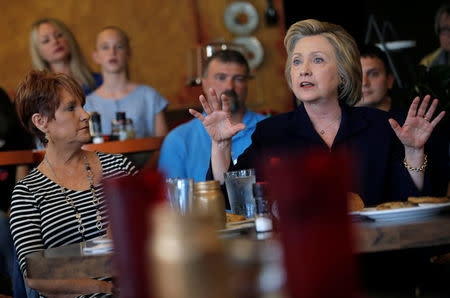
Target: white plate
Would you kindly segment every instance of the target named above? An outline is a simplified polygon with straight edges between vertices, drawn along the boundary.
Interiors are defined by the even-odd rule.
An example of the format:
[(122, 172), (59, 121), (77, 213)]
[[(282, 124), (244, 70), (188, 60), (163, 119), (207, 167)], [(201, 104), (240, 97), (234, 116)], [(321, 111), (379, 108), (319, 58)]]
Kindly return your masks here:
[(389, 210), (377, 210), (374, 208), (366, 208), (362, 211), (358, 212), (351, 212), (351, 214), (366, 216), (373, 219), (377, 222), (405, 222), (418, 221), (430, 218), (438, 214), (442, 211), (450, 207), (450, 203), (444, 203), (440, 204), (421, 204), (417, 207), (395, 209)]
[[(400, 41), (395, 41), (385, 42), (385, 45), (387, 49), (391, 51), (398, 50), (415, 47), (416, 43), (416, 41), (412, 40), (398, 40)], [(376, 46), (380, 48), (380, 49), (384, 51), (384, 49), (381, 44), (382, 43), (377, 43)]]
[(254, 6), (250, 2), (236, 1), (227, 6), (224, 14), (224, 18), (225, 26), (233, 33), (240, 35), (247, 35), (251, 33), (255, 30), (258, 25), (259, 21), (258, 14)]
[(247, 60), (248, 60), (249, 66), (252, 70), (258, 67), (262, 63), (264, 55), (264, 51), (262, 46), (258, 39), (255, 37), (239, 37), (232, 40), (232, 42), (236, 44), (241, 45), (245, 48)]

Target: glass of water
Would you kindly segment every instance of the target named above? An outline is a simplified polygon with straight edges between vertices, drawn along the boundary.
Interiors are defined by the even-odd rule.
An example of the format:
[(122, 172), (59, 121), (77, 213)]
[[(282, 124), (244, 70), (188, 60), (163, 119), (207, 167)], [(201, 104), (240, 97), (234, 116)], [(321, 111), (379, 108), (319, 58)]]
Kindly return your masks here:
[(232, 171), (224, 173), (224, 178), (225, 182), (232, 213), (236, 214), (243, 215), (247, 218), (251, 218), (255, 217), (255, 201), (253, 195), (252, 189), (252, 185), (256, 182), (255, 173), (254, 169), (246, 169), (242, 170)]
[(166, 178), (167, 195), (171, 208), (182, 215), (192, 212), (193, 196), (193, 178)]

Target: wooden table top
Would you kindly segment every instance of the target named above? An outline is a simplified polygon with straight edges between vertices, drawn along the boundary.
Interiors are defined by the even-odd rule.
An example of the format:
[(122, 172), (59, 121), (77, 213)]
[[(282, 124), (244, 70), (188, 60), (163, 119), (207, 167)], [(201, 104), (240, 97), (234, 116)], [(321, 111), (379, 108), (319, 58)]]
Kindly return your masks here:
[[(368, 223), (353, 223), (357, 248), (357, 253), (369, 253), (399, 250), (414, 248), (426, 248), (450, 245), (450, 216), (446, 215), (440, 215), (428, 220), (417, 222), (382, 224), (374, 222)], [(112, 271), (111, 254), (91, 255), (85, 255), (83, 252), (84, 243), (79, 243), (61, 247), (49, 249), (32, 253), (26, 257), (28, 264), (29, 277), (50, 279), (55, 278), (69, 278), (110, 276)]]
[(450, 245), (450, 216), (446, 215), (440, 215), (428, 220), (417, 222), (401, 223), (380, 224), (375, 222), (371, 223), (361, 223), (355, 224), (355, 230), (357, 246), (358, 253), (370, 253), (374, 252), (398, 250), (414, 248), (423, 248), (444, 245)]
[(29, 278), (57, 279), (60, 278), (91, 278), (107, 276), (111, 276), (112, 269), (111, 254), (85, 255), (83, 249), (87, 244), (83, 242), (39, 251), (30, 254), (26, 256), (27, 264), (27, 271)]

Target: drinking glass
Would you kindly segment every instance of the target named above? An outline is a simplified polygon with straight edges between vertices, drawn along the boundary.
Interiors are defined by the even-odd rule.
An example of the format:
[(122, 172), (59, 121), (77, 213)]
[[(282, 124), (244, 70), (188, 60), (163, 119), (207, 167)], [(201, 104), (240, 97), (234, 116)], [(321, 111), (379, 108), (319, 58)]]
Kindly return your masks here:
[(255, 201), (253, 195), (252, 189), (252, 185), (256, 182), (255, 173), (254, 169), (243, 169), (245, 170), (240, 170), (228, 172), (224, 173), (224, 178), (232, 213), (236, 214), (243, 215), (247, 218), (251, 218), (255, 217)]
[(168, 199), (171, 208), (182, 215), (192, 212), (193, 196), (193, 178), (166, 178), (167, 195)]

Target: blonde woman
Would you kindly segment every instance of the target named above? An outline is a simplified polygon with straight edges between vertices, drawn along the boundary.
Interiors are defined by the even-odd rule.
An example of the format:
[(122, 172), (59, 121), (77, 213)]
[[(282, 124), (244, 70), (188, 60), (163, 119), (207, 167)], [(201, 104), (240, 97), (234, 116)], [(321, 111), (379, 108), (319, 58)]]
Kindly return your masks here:
[(72, 76), (83, 88), (85, 94), (89, 94), (102, 83), (102, 79), (101, 75), (97, 73), (93, 73), (84, 57), (76, 40), (73, 34), (63, 22), (53, 18), (43, 18), (33, 23), (30, 34), (30, 51), (33, 64), (35, 69), (56, 73), (63, 73)]
[[(401, 126), (393, 119), (388, 119), (388, 114), (380, 110), (353, 106), (361, 97), (362, 73), (359, 52), (354, 39), (340, 26), (333, 24), (310, 19), (294, 23), (287, 32), (284, 42), (288, 57), (286, 62), (285, 73), (288, 84), (301, 104), (295, 111), (273, 117), (259, 122), (252, 136), (252, 144), (238, 159), (236, 168), (256, 168), (256, 174), (262, 175), (262, 165), (267, 164), (274, 155), (283, 158), (282, 154), (287, 150), (294, 150), (296, 154), (313, 149), (330, 153), (345, 150), (354, 156), (359, 182), (352, 190), (360, 195), (367, 206), (376, 205), (385, 201), (404, 200), (411, 195), (417, 196), (430, 190), (425, 180), (427, 163), (424, 146), (434, 128), (443, 117), (444, 111), (434, 116), (438, 100), (430, 101), (430, 96), (425, 96), (421, 103), (418, 97), (412, 102), (405, 124)], [(223, 174), (230, 167), (231, 153), (231, 137), (246, 127), (242, 123), (234, 124), (230, 122), (229, 103), (227, 97), (222, 95), (223, 107), (220, 107), (218, 98), (214, 90), (210, 90), (212, 101), (208, 102), (204, 96), (199, 97), (207, 116), (191, 109), (190, 113), (202, 122), (212, 139), (211, 165), (213, 178), (223, 181)]]

